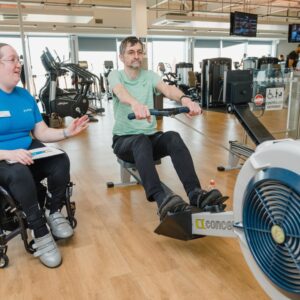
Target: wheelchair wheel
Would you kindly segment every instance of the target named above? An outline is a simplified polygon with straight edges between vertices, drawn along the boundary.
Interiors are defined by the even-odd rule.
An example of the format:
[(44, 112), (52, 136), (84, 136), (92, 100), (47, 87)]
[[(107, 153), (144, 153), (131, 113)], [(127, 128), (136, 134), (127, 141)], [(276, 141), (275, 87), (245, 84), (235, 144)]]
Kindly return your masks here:
[(29, 242), (28, 247), (26, 250), (28, 251), (28, 253), (32, 254), (36, 251), (33, 247), (34, 241), (33, 239)]
[(233, 113), (233, 108), (231, 104), (228, 104), (227, 107), (227, 112), (229, 113)]
[(76, 228), (77, 224), (77, 222), (76, 218), (72, 217), (69, 217), (71, 218), (68, 218), (71, 226), (73, 229)]
[(0, 268), (4, 268), (7, 267), (8, 263), (9, 263), (9, 259), (7, 255), (6, 254), (2, 254), (0, 257)]

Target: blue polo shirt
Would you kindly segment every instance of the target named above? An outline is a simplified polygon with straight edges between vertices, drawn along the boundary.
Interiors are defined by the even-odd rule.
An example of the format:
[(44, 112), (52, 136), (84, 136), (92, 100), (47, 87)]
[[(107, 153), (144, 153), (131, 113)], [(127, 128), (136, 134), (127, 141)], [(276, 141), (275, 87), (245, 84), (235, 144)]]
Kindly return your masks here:
[(30, 133), (38, 122), (42, 121), (42, 118), (35, 100), (29, 93), (27, 90), (16, 86), (11, 93), (6, 93), (0, 89), (0, 150), (28, 149), (32, 141)]

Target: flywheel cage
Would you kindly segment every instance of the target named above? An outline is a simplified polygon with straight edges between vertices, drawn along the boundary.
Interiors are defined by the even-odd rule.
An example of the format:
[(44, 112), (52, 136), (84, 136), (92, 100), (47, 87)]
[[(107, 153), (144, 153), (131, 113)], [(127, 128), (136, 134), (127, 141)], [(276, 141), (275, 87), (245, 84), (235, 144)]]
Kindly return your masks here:
[(267, 277), (275, 284), (287, 292), (292, 293), (300, 294), (300, 190), (300, 175), (284, 169), (274, 168), (268, 170), (260, 171), (250, 182), (248, 186), (243, 209), (243, 226), (247, 242), (251, 252), (256, 262)]

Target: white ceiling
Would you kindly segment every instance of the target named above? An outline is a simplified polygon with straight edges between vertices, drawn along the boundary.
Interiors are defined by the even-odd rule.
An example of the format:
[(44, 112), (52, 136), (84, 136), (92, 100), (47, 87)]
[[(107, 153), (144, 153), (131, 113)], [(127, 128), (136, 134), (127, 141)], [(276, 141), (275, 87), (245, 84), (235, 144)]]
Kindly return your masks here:
[[(148, 35), (154, 35), (163, 34), (189, 36), (199, 35), (220, 36), (228, 36), (230, 12), (240, 11), (258, 14), (258, 37), (287, 38), (287, 23), (300, 23), (300, 1), (278, 0), (245, 0), (241, 1), (235, 0), (207, 0), (203, 1), (191, 0), (147, 0)], [(134, 0), (125, 0), (121, 1), (111, 0), (48, 0), (43, 1), (37, 0), (28, 0), (20, 1), (21, 5), (19, 10), (16, 1), (0, 1), (0, 31), (17, 31), (19, 23), (18, 12), (22, 11), (24, 30), (28, 32), (40, 31), (50, 32), (55, 28), (56, 32), (75, 33), (104, 34), (131, 34), (131, 4)]]

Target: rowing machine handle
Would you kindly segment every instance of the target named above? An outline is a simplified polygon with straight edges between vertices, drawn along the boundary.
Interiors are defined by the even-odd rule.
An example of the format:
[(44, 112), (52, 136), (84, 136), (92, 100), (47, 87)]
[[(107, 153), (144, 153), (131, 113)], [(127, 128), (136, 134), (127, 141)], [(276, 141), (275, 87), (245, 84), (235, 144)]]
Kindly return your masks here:
[[(188, 107), (176, 107), (178, 108), (174, 108), (160, 109), (161, 110), (155, 109), (149, 109), (150, 115), (157, 116), (174, 116), (178, 114), (185, 113), (189, 113), (189, 111), (190, 111)], [(134, 113), (129, 113), (128, 115), (128, 119), (131, 120), (135, 119), (136, 117)]]

